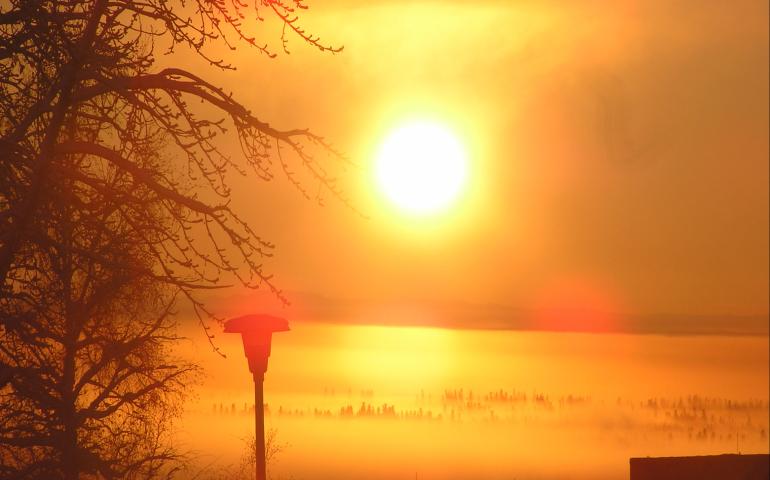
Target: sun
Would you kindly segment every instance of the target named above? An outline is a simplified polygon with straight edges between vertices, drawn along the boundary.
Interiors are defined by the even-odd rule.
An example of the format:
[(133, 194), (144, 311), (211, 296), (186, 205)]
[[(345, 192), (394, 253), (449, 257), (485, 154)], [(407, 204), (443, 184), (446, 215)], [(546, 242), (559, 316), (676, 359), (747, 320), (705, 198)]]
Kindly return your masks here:
[(378, 186), (386, 198), (406, 213), (418, 216), (434, 214), (447, 209), (458, 199), (467, 181), (467, 160), (465, 150), (455, 134), (447, 128), (435, 122), (423, 121), (411, 121), (390, 132), (381, 145), (376, 158), (375, 173)]

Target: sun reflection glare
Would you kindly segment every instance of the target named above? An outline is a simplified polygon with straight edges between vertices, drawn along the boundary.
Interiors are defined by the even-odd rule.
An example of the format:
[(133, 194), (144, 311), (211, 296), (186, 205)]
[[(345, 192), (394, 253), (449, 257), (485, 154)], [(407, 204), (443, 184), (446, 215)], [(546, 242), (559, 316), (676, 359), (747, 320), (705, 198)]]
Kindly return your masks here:
[(445, 378), (454, 369), (455, 345), (453, 332), (441, 329), (412, 327), (389, 327), (359, 326), (350, 328), (347, 348), (340, 348), (339, 367), (351, 382), (390, 388), (408, 393), (429, 387), (442, 385)]

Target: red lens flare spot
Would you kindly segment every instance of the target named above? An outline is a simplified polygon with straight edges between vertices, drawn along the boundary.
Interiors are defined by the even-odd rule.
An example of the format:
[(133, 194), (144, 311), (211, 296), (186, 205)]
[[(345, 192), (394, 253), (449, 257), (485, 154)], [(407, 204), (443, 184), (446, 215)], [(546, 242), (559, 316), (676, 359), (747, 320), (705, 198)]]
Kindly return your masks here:
[(584, 279), (572, 279), (558, 282), (543, 290), (535, 304), (534, 320), (537, 328), (550, 331), (603, 332), (618, 331), (621, 310), (618, 297), (611, 289), (594, 280)]

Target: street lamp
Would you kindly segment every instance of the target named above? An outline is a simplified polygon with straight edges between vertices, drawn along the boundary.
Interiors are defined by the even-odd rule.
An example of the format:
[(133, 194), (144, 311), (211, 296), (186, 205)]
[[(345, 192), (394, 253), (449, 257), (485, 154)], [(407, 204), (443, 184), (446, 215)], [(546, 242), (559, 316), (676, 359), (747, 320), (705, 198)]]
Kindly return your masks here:
[(234, 318), (225, 322), (224, 333), (241, 333), (245, 354), (248, 361), (249, 369), (253, 376), (255, 391), (255, 427), (256, 457), (256, 480), (266, 480), (265, 447), (264, 432), (263, 383), (268, 364), (268, 360), (271, 350), (271, 339), (274, 332), (289, 331), (288, 321), (282, 318), (268, 315), (254, 314)]

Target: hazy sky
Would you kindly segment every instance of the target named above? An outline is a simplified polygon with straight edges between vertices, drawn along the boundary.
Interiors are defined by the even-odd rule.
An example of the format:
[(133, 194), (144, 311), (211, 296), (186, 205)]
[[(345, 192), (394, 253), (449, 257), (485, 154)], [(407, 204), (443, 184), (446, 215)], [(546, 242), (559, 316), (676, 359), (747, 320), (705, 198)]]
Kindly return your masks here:
[[(521, 308), (592, 308), (641, 315), (666, 313), (688, 315), (767, 314), (768, 305), (768, 3), (764, 1), (698, 2), (402, 1), (317, 1), (305, 15), (303, 24), (329, 42), (346, 47), (341, 55), (327, 55), (293, 40), (290, 55), (271, 60), (243, 48), (228, 55), (240, 70), (215, 76), (263, 118), (280, 127), (309, 126), (346, 151), (359, 168), (340, 173), (354, 204), (369, 217), (365, 219), (330, 199), (324, 209), (304, 200), (282, 178), (267, 185), (237, 178), (237, 201), (259, 233), (277, 243), (276, 257), (266, 264), (283, 289), (334, 298), (365, 299), (389, 303), (411, 301), (489, 303)], [(373, 185), (371, 167), (378, 144), (390, 129), (415, 116), (443, 122), (459, 134), (471, 155), (471, 185), (456, 207), (441, 216), (417, 222), (393, 211)], [(278, 35), (265, 30), (264, 37), (278, 49)]]

